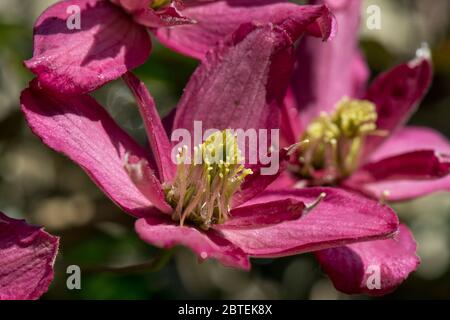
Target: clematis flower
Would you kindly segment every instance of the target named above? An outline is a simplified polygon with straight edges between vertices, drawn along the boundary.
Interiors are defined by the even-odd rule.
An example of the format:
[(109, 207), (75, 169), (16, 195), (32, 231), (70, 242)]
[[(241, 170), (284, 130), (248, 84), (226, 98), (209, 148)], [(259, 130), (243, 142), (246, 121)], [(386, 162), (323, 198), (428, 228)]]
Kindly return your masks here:
[[(219, 129), (194, 149), (194, 154), (204, 160), (199, 163), (186, 161), (189, 146), (180, 149), (176, 165), (171, 159), (172, 145), (159, 117), (153, 100), (145, 85), (129, 72), (123, 78), (137, 99), (152, 151), (152, 156), (124, 132), (95, 100), (87, 95), (62, 99), (40, 90), (38, 82), (34, 81), (22, 94), (21, 106), (31, 129), (48, 146), (66, 155), (81, 166), (99, 187), (124, 210), (137, 218), (135, 230), (143, 241), (161, 248), (183, 245), (193, 250), (201, 260), (215, 258), (224, 265), (249, 270), (249, 257), (279, 257), (317, 250), (345, 244), (392, 237), (398, 231), (398, 220), (392, 209), (375, 201), (341, 190), (326, 188), (315, 188), (307, 190), (285, 190), (270, 192), (263, 191), (278, 175), (266, 176), (261, 174), (262, 164), (247, 166), (241, 158), (246, 151), (241, 149), (230, 129), (256, 129), (274, 127), (280, 115), (280, 108), (289, 82), (293, 59), (293, 44), (318, 16), (306, 14), (302, 19), (291, 20), (288, 24), (245, 24), (213, 50), (192, 76), (177, 107), (173, 129), (183, 129), (193, 133), (194, 121), (202, 121), (204, 128)], [(216, 155), (220, 161), (208, 161)]]
[[(272, 187), (276, 188), (316, 186), (332, 186), (356, 191), (383, 202), (407, 200), (436, 191), (450, 191), (450, 179), (448, 175), (450, 166), (450, 146), (445, 138), (431, 129), (404, 126), (429, 88), (432, 76), (430, 57), (427, 48), (420, 49), (415, 60), (400, 65), (380, 75), (367, 88), (366, 83), (369, 73), (358, 47), (358, 37), (361, 3), (356, 1), (326, 1), (338, 20), (339, 32), (333, 41), (325, 44), (309, 39), (303, 41), (297, 50), (297, 65), (286, 101), (281, 124), (286, 144), (307, 140), (298, 151), (290, 167), (290, 173), (276, 182)], [(337, 288), (345, 293), (356, 293), (363, 292), (375, 295), (389, 293), (407, 277), (418, 266), (419, 260), (415, 254), (416, 245), (411, 232), (403, 225), (396, 240), (387, 240), (347, 246), (319, 252), (317, 256)], [(368, 290), (365, 284), (368, 276), (363, 271), (370, 265), (380, 266), (382, 283), (380, 290)], [(350, 269), (360, 277), (346, 277)]]
[[(278, 23), (287, 19), (294, 21), (306, 17), (312, 21), (305, 32), (328, 39), (333, 28), (327, 23), (331, 18), (328, 8), (285, 4), (281, 5), (276, 1), (185, 1), (185, 6), (181, 0), (67, 0), (61, 1), (47, 9), (37, 20), (34, 30), (34, 53), (32, 58), (25, 62), (26, 67), (36, 75), (42, 89), (58, 95), (76, 95), (88, 93), (117, 78), (144, 63), (151, 52), (151, 42), (147, 28), (155, 32), (163, 40), (162, 29), (176, 25), (171, 32), (185, 24), (194, 24), (197, 20), (185, 14), (183, 8), (187, 11), (207, 10), (213, 17), (207, 24), (200, 23), (201, 30), (208, 26), (213, 28), (209, 34), (201, 35), (186, 47), (196, 45), (200, 46), (207, 38), (211, 47), (223, 37), (212, 37), (211, 33), (219, 35), (227, 35), (232, 33), (243, 23), (252, 22), (265, 23), (269, 22)], [(80, 7), (80, 29), (68, 29), (67, 21), (71, 16), (73, 6)], [(242, 10), (237, 14), (235, 4)], [(171, 47), (171, 42), (162, 41)], [(212, 11), (208, 9), (213, 5)], [(237, 21), (234, 17), (240, 17)]]
[(37, 299), (47, 291), (49, 286), (53, 279), (53, 267), (58, 250), (59, 240), (58, 238), (49, 234), (38, 227), (28, 225), (25, 221), (13, 219), (0, 212), (0, 300), (26, 300)]

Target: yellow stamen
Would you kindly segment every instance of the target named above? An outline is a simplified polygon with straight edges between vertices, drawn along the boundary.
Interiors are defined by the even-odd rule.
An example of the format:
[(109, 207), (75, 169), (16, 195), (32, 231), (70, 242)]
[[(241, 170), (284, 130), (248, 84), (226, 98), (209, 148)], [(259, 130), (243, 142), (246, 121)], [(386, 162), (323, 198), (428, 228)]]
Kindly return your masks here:
[(204, 229), (209, 229), (212, 224), (223, 223), (228, 219), (232, 196), (240, 187), (247, 176), (253, 173), (250, 169), (246, 169), (242, 164), (243, 158), (239, 149), (236, 136), (232, 134), (229, 129), (221, 132), (217, 132), (208, 137), (204, 143), (194, 148), (193, 160), (188, 164), (187, 154), (188, 148), (179, 149), (177, 174), (174, 181), (165, 187), (166, 198), (168, 202), (174, 209), (172, 217), (182, 225), (188, 222)]
[(323, 112), (308, 126), (302, 139), (310, 142), (299, 154), (299, 161), (302, 167), (299, 173), (303, 176), (314, 180), (316, 171), (321, 171), (319, 180), (314, 183), (323, 184), (334, 184), (339, 180), (348, 176), (356, 169), (359, 162), (366, 136), (373, 135), (384, 135), (385, 132), (378, 130), (376, 124), (377, 118), (376, 107), (372, 102), (364, 100), (352, 100), (344, 97), (337, 105), (334, 112), (330, 114)]
[(151, 6), (151, 8), (156, 10), (161, 8), (162, 7), (167, 6), (165, 5), (170, 4), (171, 0), (153, 0), (153, 1), (150, 6)]
[(364, 100), (352, 100), (345, 98), (338, 104), (332, 120), (337, 126), (345, 137), (349, 138), (353, 138), (368, 134), (376, 130), (377, 115), (375, 106), (372, 102)]

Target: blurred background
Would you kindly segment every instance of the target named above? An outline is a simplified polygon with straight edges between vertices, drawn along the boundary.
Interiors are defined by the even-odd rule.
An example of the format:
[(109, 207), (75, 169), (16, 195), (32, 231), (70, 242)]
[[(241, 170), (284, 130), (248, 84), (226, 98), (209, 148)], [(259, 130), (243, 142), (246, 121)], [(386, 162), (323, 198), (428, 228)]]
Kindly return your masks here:
[[(25, 218), (35, 224), (44, 225), (48, 231), (62, 237), (60, 254), (56, 262), (56, 278), (44, 299), (134, 299), (167, 298), (327, 299), (370, 299), (366, 297), (347, 296), (336, 291), (310, 254), (274, 260), (253, 260), (253, 270), (249, 273), (224, 268), (214, 262), (198, 264), (195, 256), (187, 249), (177, 248), (172, 258), (164, 268), (130, 273), (113, 272), (101, 266), (125, 266), (145, 262), (160, 254), (158, 250), (140, 241), (133, 230), (133, 219), (116, 208), (96, 187), (78, 166), (47, 148), (29, 131), (19, 110), (19, 95), (32, 76), (22, 65), (22, 61), (32, 56), (32, 26), (38, 15), (55, 0), (0, 0), (0, 209), (14, 217)], [(427, 42), (432, 50), (435, 69), (434, 84), (411, 123), (432, 127), (450, 137), (450, 0), (405, 0), (401, 1), (373, 0), (365, 1), (364, 8), (372, 4), (380, 5), (382, 12), (382, 30), (366, 30), (364, 22), (361, 31), (361, 45), (374, 75), (402, 61), (410, 59), (423, 41)], [(387, 298), (394, 299), (417, 298), (450, 299), (450, 195), (437, 194), (411, 202), (395, 205), (400, 218), (411, 226), (419, 246), (419, 254), (422, 260), (421, 266), (400, 288)], [(155, 46), (150, 60), (137, 70), (137, 74), (145, 81), (155, 98), (162, 116), (166, 115), (175, 105), (197, 62), (169, 51), (154, 41)], [(96, 96), (126, 130), (145, 144), (145, 132), (130, 93), (118, 80), (101, 89)], [(69, 291), (66, 287), (66, 267), (73, 264), (82, 267), (82, 290)]]

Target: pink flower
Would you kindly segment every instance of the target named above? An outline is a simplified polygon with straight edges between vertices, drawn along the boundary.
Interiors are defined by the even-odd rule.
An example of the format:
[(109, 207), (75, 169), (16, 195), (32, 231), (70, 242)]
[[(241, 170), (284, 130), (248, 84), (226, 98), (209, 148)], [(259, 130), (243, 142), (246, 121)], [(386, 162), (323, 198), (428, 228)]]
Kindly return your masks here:
[[(192, 0), (183, 2), (179, 0), (68, 0), (57, 3), (46, 10), (36, 22), (34, 30), (34, 55), (25, 64), (37, 77), (42, 89), (61, 95), (76, 95), (88, 93), (146, 62), (151, 50), (151, 40), (146, 28), (149, 28), (157, 34), (160, 39), (165, 38), (162, 28), (172, 33), (183, 24), (197, 23), (193, 18), (185, 14), (183, 8), (188, 12), (207, 12), (214, 19), (206, 24), (200, 23), (198, 30), (202, 30), (207, 26), (211, 29), (209, 34), (202, 34), (197, 38), (189, 40), (189, 47), (193, 45), (203, 50), (205, 41), (212, 45), (222, 38), (217, 35), (227, 35), (233, 32), (244, 22), (279, 23), (287, 18), (297, 20), (306, 17), (311, 20), (307, 32), (314, 35), (320, 35), (327, 39), (332, 28), (327, 23), (329, 11), (325, 8), (319, 8), (289, 4), (279, 4), (275, 1), (210, 1)], [(80, 29), (68, 28), (68, 24), (73, 23), (71, 14), (75, 5), (80, 8)], [(235, 5), (239, 5), (242, 10), (237, 14)], [(164, 28), (176, 24), (177, 28)], [(162, 41), (166, 43), (171, 47), (170, 41)]]
[[(429, 54), (426, 48), (419, 49), (417, 58), (408, 63), (402, 64), (380, 75), (367, 88), (366, 83), (369, 73), (358, 47), (358, 35), (361, 5), (360, 1), (327, 2), (338, 20), (339, 32), (332, 42), (324, 44), (312, 39), (305, 39), (298, 48), (296, 68), (289, 93), (286, 98), (281, 125), (287, 145), (304, 139), (310, 142), (300, 148), (291, 166), (292, 174), (284, 176), (273, 187), (328, 185), (353, 190), (383, 201), (395, 201), (406, 200), (437, 191), (450, 191), (450, 179), (448, 175), (450, 166), (450, 146), (445, 138), (431, 129), (404, 126), (429, 88), (432, 76)], [(416, 245), (411, 233), (406, 226), (402, 226), (397, 239), (345, 246), (319, 252), (317, 256), (338, 289), (347, 293), (365, 292), (371, 294), (384, 294), (390, 292), (415, 270), (419, 262), (415, 254)], [(378, 290), (368, 290), (365, 284), (367, 276), (364, 272), (370, 264), (381, 266), (382, 287)], [(349, 277), (349, 269), (360, 277)]]
[(37, 299), (48, 290), (48, 288), (53, 279), (53, 267), (58, 250), (59, 239), (47, 233), (40, 228), (28, 225), (25, 221), (13, 219), (0, 212), (0, 300), (26, 300)]
[[(245, 167), (229, 158), (229, 150), (239, 148), (233, 136), (228, 135), (227, 129), (272, 128), (278, 123), (280, 109), (290, 77), (293, 59), (293, 43), (315, 21), (316, 13), (312, 12), (287, 24), (245, 24), (209, 53), (192, 77), (178, 106), (173, 125), (173, 129), (185, 129), (192, 132), (193, 121), (202, 121), (204, 128), (215, 128), (222, 131), (209, 137), (197, 150), (203, 160), (202, 164), (185, 164), (183, 149), (179, 153), (178, 166), (173, 163), (170, 155), (173, 147), (163, 127), (152, 98), (143, 83), (130, 73), (125, 74), (124, 79), (136, 98), (147, 132), (152, 152), (152, 156), (124, 132), (95, 100), (87, 95), (62, 99), (41, 91), (36, 80), (23, 93), (21, 99), (22, 109), (31, 128), (49, 147), (66, 155), (81, 166), (99, 187), (125, 211), (137, 217), (135, 228), (141, 240), (165, 249), (179, 244), (191, 248), (202, 260), (213, 258), (228, 266), (245, 269), (250, 269), (249, 257), (276, 257), (297, 254), (357, 242), (391, 237), (398, 231), (398, 220), (392, 209), (375, 201), (342, 190), (326, 188), (313, 188), (306, 190), (284, 190), (269, 192), (263, 191), (277, 176), (264, 176), (260, 174), (261, 165)], [(207, 162), (212, 152), (221, 154), (221, 162)], [(225, 142), (218, 143), (221, 136), (226, 137)], [(331, 17), (327, 23), (331, 26)]]

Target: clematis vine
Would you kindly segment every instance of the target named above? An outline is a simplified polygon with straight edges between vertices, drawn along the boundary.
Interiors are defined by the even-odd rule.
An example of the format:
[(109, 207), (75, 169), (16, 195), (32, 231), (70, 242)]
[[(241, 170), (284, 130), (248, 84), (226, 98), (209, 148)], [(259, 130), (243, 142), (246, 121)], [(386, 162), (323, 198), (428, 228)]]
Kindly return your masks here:
[(41, 228), (29, 225), (24, 221), (11, 218), (0, 212), (0, 300), (31, 300), (37, 299), (47, 291), (53, 279), (53, 268), (56, 256), (58, 252), (59, 239), (47, 233)]
[[(404, 126), (426, 93), (431, 83), (432, 73), (430, 54), (427, 47), (419, 48), (416, 58), (380, 75), (367, 87), (368, 70), (358, 48), (358, 37), (361, 3), (357, 0), (340, 2), (325, 1), (335, 13), (339, 27), (339, 32), (333, 42), (322, 44), (306, 38), (297, 49), (297, 64), (289, 92), (286, 98), (281, 125), (284, 138), (287, 144), (306, 141), (298, 150), (290, 166), (289, 173), (275, 183), (272, 188), (319, 186), (332, 186), (362, 193), (381, 202), (406, 200), (437, 191), (450, 191), (450, 145), (440, 134), (430, 129)], [(347, 293), (365, 292), (374, 295), (389, 293), (417, 268), (419, 261), (415, 254), (416, 245), (411, 233), (406, 226), (402, 226), (397, 239), (363, 243), (317, 252), (317, 257), (338, 289)], [(370, 265), (376, 265), (380, 267), (382, 283), (380, 290), (367, 290), (365, 283), (367, 276), (362, 271)], [(347, 277), (349, 268), (361, 277)]]
[[(279, 257), (324, 249), (350, 243), (389, 238), (397, 233), (399, 226), (395, 213), (387, 206), (353, 193), (331, 188), (290, 189), (273, 191), (265, 190), (279, 175), (265, 176), (261, 174), (262, 164), (249, 165), (242, 159), (247, 150), (242, 150), (231, 129), (244, 129), (275, 128), (291, 74), (294, 42), (322, 17), (323, 7), (278, 24), (244, 24), (210, 52), (191, 78), (178, 105), (172, 130), (183, 129), (192, 133), (195, 121), (201, 121), (204, 127), (218, 129), (194, 149), (193, 155), (201, 159), (201, 163), (187, 162), (189, 146), (179, 149), (176, 164), (171, 161), (172, 145), (159, 117), (153, 100), (145, 85), (131, 73), (127, 73), (123, 78), (136, 98), (147, 132), (152, 154), (150, 154), (125, 133), (93, 98), (87, 95), (62, 99), (41, 90), (39, 82), (35, 80), (22, 94), (21, 107), (32, 130), (48, 146), (66, 155), (81, 166), (100, 188), (125, 211), (136, 217), (135, 230), (143, 241), (161, 248), (183, 245), (193, 250), (201, 260), (214, 258), (226, 266), (248, 270), (250, 266), (249, 257)], [(332, 29), (333, 19), (328, 14), (327, 27), (328, 33)], [(286, 160), (287, 150), (279, 150), (280, 158)], [(210, 161), (214, 157), (220, 161)]]
[[(208, 24), (201, 24), (202, 29), (207, 26), (214, 26), (210, 33), (197, 39), (193, 39), (192, 45), (205, 47), (200, 40), (207, 39), (211, 47), (223, 38), (219, 35), (227, 35), (233, 32), (243, 23), (253, 22), (258, 23), (278, 23), (286, 19), (298, 20), (304, 17), (317, 21), (309, 25), (305, 32), (317, 36), (329, 37), (329, 33), (332, 29), (327, 23), (330, 13), (326, 7), (303, 6), (292, 4), (280, 4), (276, 1), (261, 0), (255, 1), (211, 1), (191, 0), (187, 1), (173, 0), (64, 0), (50, 7), (38, 18), (34, 28), (34, 53), (32, 58), (25, 62), (26, 67), (36, 75), (42, 89), (61, 96), (85, 94), (93, 91), (108, 82), (119, 78), (127, 72), (143, 64), (151, 53), (151, 40), (147, 29), (153, 31), (161, 41), (171, 47), (171, 43), (163, 40), (163, 36), (160, 30), (168, 28), (171, 32), (183, 25), (196, 24), (198, 20), (188, 14), (192, 11), (204, 11), (211, 15), (212, 19)], [(80, 8), (80, 29), (68, 29), (67, 22), (71, 14), (66, 10), (73, 7)], [(244, 11), (236, 12), (236, 6)], [(236, 21), (233, 17), (240, 17)]]

